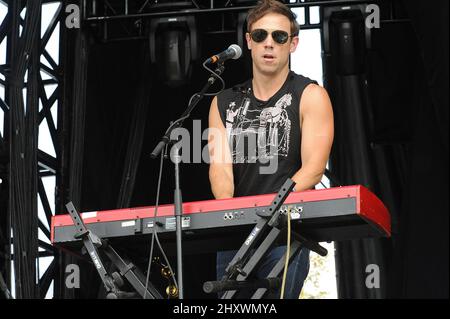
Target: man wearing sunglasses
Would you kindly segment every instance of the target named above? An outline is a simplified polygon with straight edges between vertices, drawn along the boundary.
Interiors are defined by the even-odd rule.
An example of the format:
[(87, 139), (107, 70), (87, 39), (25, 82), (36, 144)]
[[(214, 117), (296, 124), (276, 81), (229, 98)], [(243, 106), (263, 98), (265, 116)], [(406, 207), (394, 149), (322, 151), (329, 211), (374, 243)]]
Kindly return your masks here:
[[(246, 39), (248, 48), (251, 52), (253, 77), (244, 83), (224, 91), (212, 101), (209, 118), (209, 127), (221, 132), (220, 137), (210, 135), (210, 149), (211, 161), (209, 174), (213, 195), (218, 199), (272, 193), (277, 193), (289, 176), (296, 182), (295, 191), (302, 191), (312, 189), (321, 181), (332, 146), (334, 131), (332, 106), (327, 92), (314, 81), (290, 71), (289, 64), (290, 54), (295, 51), (299, 42), (299, 27), (292, 11), (282, 3), (275, 0), (263, 0), (248, 14)], [(288, 271), (284, 298), (298, 298), (309, 269), (309, 251), (304, 248), (292, 258)], [(285, 252), (286, 246), (278, 246), (270, 251), (257, 270), (257, 277), (264, 278)], [(217, 265), (217, 275), (220, 280), (226, 267), (236, 252), (218, 252)], [(267, 158), (272, 165), (275, 169), (267, 171)], [(279, 298), (279, 292), (269, 297)]]

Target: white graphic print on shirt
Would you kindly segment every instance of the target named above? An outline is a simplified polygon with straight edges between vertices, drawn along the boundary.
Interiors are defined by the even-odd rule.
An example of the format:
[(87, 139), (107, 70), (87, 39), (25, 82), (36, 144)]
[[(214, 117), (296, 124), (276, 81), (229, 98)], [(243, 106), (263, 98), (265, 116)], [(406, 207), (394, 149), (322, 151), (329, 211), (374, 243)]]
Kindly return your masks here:
[(276, 102), (273, 107), (259, 108), (250, 108), (250, 99), (247, 97), (243, 99), (241, 105), (237, 106), (235, 101), (230, 102), (226, 112), (226, 128), (232, 152), (232, 158), (234, 163), (254, 163), (257, 159), (262, 160), (269, 160), (275, 156), (280, 156), (287, 157), (289, 150), (289, 139), (291, 127), (291, 121), (288, 116), (286, 108), (292, 104), (292, 95), (288, 92)]

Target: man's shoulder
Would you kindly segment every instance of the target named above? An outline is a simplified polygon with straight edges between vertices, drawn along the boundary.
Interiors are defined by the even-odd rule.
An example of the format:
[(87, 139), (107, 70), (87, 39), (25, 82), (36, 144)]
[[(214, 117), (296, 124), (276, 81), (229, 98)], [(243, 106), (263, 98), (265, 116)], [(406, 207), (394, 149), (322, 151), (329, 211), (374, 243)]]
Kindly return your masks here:
[(312, 83), (305, 87), (302, 95), (301, 104), (300, 108), (302, 112), (308, 112), (309, 110), (320, 109), (330, 103), (330, 99), (327, 90), (323, 87), (316, 83)]
[(313, 99), (313, 100), (317, 99), (321, 99), (326, 96), (328, 96), (326, 89), (318, 84), (319, 83), (311, 83), (305, 87), (303, 95), (308, 99)]

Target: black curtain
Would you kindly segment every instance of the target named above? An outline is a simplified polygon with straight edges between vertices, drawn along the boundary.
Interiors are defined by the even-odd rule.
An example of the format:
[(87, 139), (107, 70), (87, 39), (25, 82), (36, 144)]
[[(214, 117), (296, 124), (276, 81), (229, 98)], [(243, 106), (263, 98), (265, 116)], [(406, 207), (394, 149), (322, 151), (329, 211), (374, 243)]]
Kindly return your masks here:
[[(335, 139), (330, 161), (330, 169), (344, 185), (362, 184), (380, 196), (375, 165), (370, 143), (371, 131), (370, 121), (371, 117), (368, 84), (368, 61), (364, 17), (359, 7), (355, 7), (349, 10), (333, 9), (328, 22), (325, 27), (329, 31), (324, 38), (325, 56), (324, 55), (325, 72), (324, 83), (330, 94), (333, 105), (335, 120)], [(386, 294), (386, 267), (383, 252), (387, 240), (369, 238), (349, 241), (335, 242), (336, 252), (336, 268), (338, 283), (338, 297), (343, 298), (383, 298)], [(368, 289), (365, 284), (367, 275), (366, 271), (369, 265), (377, 265), (380, 270), (380, 288)]]
[(403, 215), (404, 219), (401, 223), (402, 257), (403, 261), (402, 268), (401, 297), (414, 298), (448, 298), (449, 273), (449, 265), (448, 172), (448, 154), (449, 140), (448, 135), (449, 101), (448, 97), (449, 71), (448, 61), (449, 57), (448, 42), (449, 12), (448, 1), (423, 2), (419, 1), (403, 1), (410, 17), (418, 44), (418, 53), (424, 69), (424, 82), (415, 104), (414, 123), (407, 192), (407, 204), (405, 204)]
[[(381, 23), (381, 29), (372, 29), (369, 48), (353, 45), (355, 56), (351, 57), (338, 52), (346, 51), (336, 45), (326, 58), (326, 85), (332, 96), (336, 122), (336, 136), (332, 157), (332, 169), (344, 183), (361, 183), (371, 188), (385, 203), (390, 210), (392, 221), (392, 237), (388, 240), (370, 240), (336, 243), (336, 260), (340, 298), (448, 298), (448, 80), (448, 2), (442, 1), (428, 2), (406, 1), (397, 4), (396, 9), (410, 21)], [(374, 262), (380, 266), (381, 284), (380, 289), (368, 289), (365, 285), (365, 266)], [(356, 65), (353, 60), (365, 60), (364, 67), (342, 70), (342, 64)]]

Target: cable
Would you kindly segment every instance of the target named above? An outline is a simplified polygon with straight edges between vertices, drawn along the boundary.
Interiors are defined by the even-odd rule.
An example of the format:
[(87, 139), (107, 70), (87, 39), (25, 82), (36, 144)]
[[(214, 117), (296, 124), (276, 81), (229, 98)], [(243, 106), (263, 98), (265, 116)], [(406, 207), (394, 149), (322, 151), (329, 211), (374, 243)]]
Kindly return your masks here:
[(284, 292), (286, 280), (287, 273), (289, 264), (290, 254), (291, 231), (291, 215), (290, 217), (291, 212), (291, 208), (289, 207), (288, 206), (287, 219), (287, 227), (288, 225), (287, 233), (287, 245), (284, 270), (283, 275), (282, 284), (281, 288), (280, 299), (284, 299)]
[(199, 97), (204, 96), (215, 96), (221, 93), (225, 88), (225, 83), (222, 77), (215, 71), (206, 66), (206, 62), (202, 64), (205, 69), (212, 73), (212, 76), (219, 79), (221, 82), (222, 87), (219, 91), (212, 93), (205, 93), (201, 94), (201, 92), (198, 92), (192, 95), (190, 99), (189, 98), (187, 113), (172, 123), (166, 131), (165, 134), (166, 134), (171, 131), (172, 128), (180, 122), (184, 121), (186, 118), (190, 117), (192, 100), (197, 96)]
[(156, 234), (155, 238), (159, 248), (160, 248), (161, 254), (162, 254), (164, 259), (168, 266), (171, 273), (172, 278), (177, 289), (178, 289), (178, 285), (176, 279), (174, 275), (174, 272), (163, 249), (161, 243), (160, 243), (158, 235)]
[(205, 69), (212, 73), (213, 77), (214, 77), (220, 80), (222, 85), (222, 87), (218, 92), (212, 93), (204, 93), (204, 96), (215, 96), (222, 92), (225, 88), (225, 83), (222, 77), (214, 71), (208, 67), (206, 65), (206, 61), (202, 64)]
[(162, 152), (161, 155), (160, 163), (160, 167), (158, 177), (158, 179), (156, 201), (155, 209), (153, 219), (153, 225), (152, 234), (151, 245), (148, 264), (147, 269), (147, 274), (146, 278), (145, 289), (143, 297), (143, 299), (145, 299), (147, 292), (148, 284), (150, 275), (152, 258), (153, 256), (154, 241), (156, 224), (155, 222), (157, 214), (157, 212), (159, 201), (159, 196), (161, 179), (163, 167), (163, 160), (164, 152)]
[[(37, 296), (35, 270), (36, 272), (35, 262), (38, 257), (38, 218), (36, 202), (32, 200), (37, 195), (37, 171), (33, 169), (36, 165), (36, 153), (37, 147), (36, 140), (27, 138), (36, 134), (37, 130), (37, 94), (35, 85), (38, 70), (36, 56), (36, 35), (39, 29), (39, 18), (41, 11), (41, 1), (29, 0), (26, 3), (26, 14), (22, 36), (18, 38), (19, 18), (19, 12), (23, 8), (14, 2), (11, 9), (12, 25), (12, 35), (13, 47), (17, 47), (17, 52), (11, 59), (11, 71), (7, 79), (11, 86), (12, 101), (10, 107), (11, 119), (10, 132), (11, 140), (10, 147), (11, 159), (9, 164), (10, 174), (10, 181), (9, 188), (11, 201), (9, 217), (12, 230), (12, 234), (9, 238), (14, 252), (14, 266), (16, 282), (16, 298), (33, 298)], [(23, 95), (24, 76), (28, 68), (29, 70), (27, 81), (27, 101), (25, 106)]]
[(171, 266), (163, 249), (160, 243), (156, 230), (156, 220), (158, 207), (159, 203), (160, 191), (161, 181), (163, 168), (164, 154), (166, 153), (167, 147), (166, 145), (166, 149), (161, 153), (160, 166), (158, 177), (157, 191), (155, 209), (153, 219), (154, 222), (153, 227), (151, 245), (149, 258), (147, 270), (146, 283), (143, 299), (146, 297), (149, 280), (151, 269), (151, 264), (153, 256), (154, 242), (155, 239), (166, 263), (170, 269), (173, 280), (176, 287), (178, 290), (178, 285)]
[(207, 67), (205, 62), (204, 61), (203, 66), (203, 67), (210, 72), (211, 72), (213, 77), (218, 78), (221, 82), (222, 87), (219, 91), (212, 93), (204, 93), (198, 92), (192, 95), (189, 100), (188, 105), (188, 107), (186, 111), (186, 114), (182, 115), (180, 118), (173, 122), (171, 124), (167, 130), (166, 129), (165, 135), (167, 135), (171, 131), (173, 127), (182, 122), (186, 119), (190, 117), (191, 112), (193, 108), (193, 106), (191, 106), (192, 102), (195, 97), (210, 96), (215, 96), (219, 94), (224, 90), (226, 85), (223, 79), (218, 73), (214, 71)]
[[(148, 285), (151, 269), (151, 264), (153, 256), (154, 241), (155, 239), (166, 263), (169, 268), (172, 277), (175, 285), (178, 291), (178, 286), (173, 270), (163, 249), (158, 237), (156, 230), (156, 220), (159, 201), (161, 181), (163, 166), (164, 155), (167, 151), (167, 144), (166, 144), (164, 152), (161, 153), (160, 167), (159, 172), (157, 190), (156, 201), (153, 219), (154, 221), (151, 244), (149, 259), (148, 263), (146, 281), (145, 290), (143, 298), (145, 299), (147, 292)], [(189, 117), (193, 107), (191, 107), (192, 101), (196, 96), (200, 97), (205, 96), (213, 96), (217, 95), (222, 92), (225, 88), (225, 83), (218, 73), (212, 70), (206, 66), (206, 62), (204, 62), (203, 67), (213, 74), (212, 76), (219, 79), (222, 85), (221, 89), (217, 92), (211, 93), (207, 93), (199, 94), (202, 92), (198, 92), (192, 95), (188, 103), (188, 108), (186, 114), (181, 117), (172, 123), (166, 131), (165, 134), (171, 131), (173, 127), (184, 120)]]

